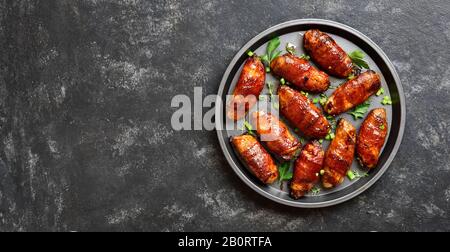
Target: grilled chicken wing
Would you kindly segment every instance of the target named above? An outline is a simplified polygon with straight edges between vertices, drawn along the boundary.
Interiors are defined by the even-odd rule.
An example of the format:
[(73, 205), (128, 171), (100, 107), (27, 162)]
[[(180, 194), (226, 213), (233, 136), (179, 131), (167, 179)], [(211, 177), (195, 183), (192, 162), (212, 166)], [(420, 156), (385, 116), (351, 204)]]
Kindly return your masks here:
[(362, 103), (379, 90), (381, 86), (380, 76), (375, 72), (370, 70), (359, 75), (355, 78), (346, 82), (337, 88), (329, 98), (324, 107), (325, 112), (331, 115), (335, 115), (340, 114), (351, 109), (356, 106)]
[(245, 134), (243, 135), (235, 136), (231, 138), (231, 142), (236, 151), (251, 173), (255, 175), (262, 183), (266, 184), (270, 184), (277, 180), (278, 176), (279, 176), (278, 169), (273, 159), (267, 151), (263, 147), (254, 136)]
[(251, 108), (255, 105), (260, 94), (264, 87), (265, 83), (265, 70), (264, 66), (259, 57), (254, 56), (247, 59), (244, 65), (241, 73), (233, 93), (233, 98), (227, 108), (227, 114), (228, 118), (236, 121), (244, 117), (247, 112)]
[(310, 191), (319, 180), (319, 173), (322, 168), (324, 159), (324, 151), (318, 141), (313, 141), (306, 144), (303, 148), (297, 160), (295, 161), (293, 178), (290, 184), (291, 193), (291, 197), (295, 199), (302, 197), (309, 191)]
[(330, 144), (327, 151), (326, 150), (324, 165), (324, 173), (322, 179), (322, 183), (325, 188), (329, 188), (334, 187), (343, 182), (346, 174), (350, 167), (353, 161), (355, 149), (356, 139), (356, 130), (354, 126), (349, 122), (344, 119), (340, 119), (337, 127), (335, 137)]
[(330, 124), (320, 110), (305, 96), (299, 92), (283, 84), (278, 90), (278, 93), (280, 105), (280, 110), (284, 117), (289, 120), (292, 124), (300, 130), (305, 136), (319, 139), (326, 136), (330, 128)]
[(312, 60), (318, 64), (323, 70), (332, 75), (341, 78), (346, 78), (352, 73), (353, 69), (353, 65), (352, 61), (345, 51), (328, 35), (316, 29), (312, 29), (307, 31), (304, 35), (304, 47), (307, 53), (311, 56)]
[(268, 150), (285, 160), (291, 160), (301, 145), (301, 144), (291, 133), (286, 125), (280, 120), (276, 117), (269, 113), (266, 113), (262, 111), (257, 111), (252, 114), (252, 121), (256, 128), (257, 133), (260, 137), (261, 141), (264, 143)]
[(379, 156), (387, 135), (388, 127), (386, 117), (386, 110), (383, 108), (378, 108), (371, 111), (363, 122), (360, 128), (357, 141), (357, 153), (358, 159), (362, 166), (372, 169), (377, 165)]
[(277, 57), (272, 61), (270, 65), (273, 73), (278, 76), (283, 77), (287, 81), (291, 83), (298, 88), (302, 90), (310, 92), (319, 93), (323, 92), (327, 90), (330, 84), (329, 78), (327, 74), (323, 72), (318, 70), (314, 67), (310, 65), (309, 61), (295, 56), (288, 53)]

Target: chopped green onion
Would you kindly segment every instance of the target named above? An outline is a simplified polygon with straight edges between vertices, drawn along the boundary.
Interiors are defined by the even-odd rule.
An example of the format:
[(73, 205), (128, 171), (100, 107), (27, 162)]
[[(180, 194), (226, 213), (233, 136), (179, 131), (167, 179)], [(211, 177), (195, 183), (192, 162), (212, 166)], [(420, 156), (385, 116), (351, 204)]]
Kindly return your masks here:
[(347, 78), (349, 80), (351, 80), (355, 78), (355, 75), (354, 74), (350, 74)]
[(313, 103), (318, 103), (319, 102), (319, 98), (314, 98), (313, 101)]
[(385, 92), (383, 88), (382, 87), (377, 91), (376, 96), (380, 96), (381, 95), (385, 93), (383, 92)]
[(266, 67), (265, 70), (268, 74), (271, 70), (270, 69), (270, 68), (271, 67)]
[(319, 142), (321, 145), (323, 143), (323, 139), (320, 139)]
[(285, 85), (286, 83), (285, 79), (283, 78), (281, 78), (280, 81), (281, 85)]
[(255, 54), (253, 52), (249, 50), (247, 53), (248, 56), (251, 57)]
[(347, 176), (350, 180), (354, 180), (356, 177), (356, 175), (352, 172), (354, 171), (350, 170), (347, 172)]
[(309, 93), (302, 91), (301, 90), (301, 94), (302, 94), (307, 97), (308, 97)]
[(382, 124), (378, 127), (382, 130), (386, 129), (384, 128), (386, 127)]
[(321, 169), (323, 170), (320, 170), (320, 175), (324, 176), (323, 175), (325, 174), (325, 170)]
[(384, 96), (383, 100), (382, 100), (381, 104), (386, 105), (392, 105), (392, 101), (389, 96)]
[(259, 100), (265, 100), (266, 96), (264, 95), (259, 95)]

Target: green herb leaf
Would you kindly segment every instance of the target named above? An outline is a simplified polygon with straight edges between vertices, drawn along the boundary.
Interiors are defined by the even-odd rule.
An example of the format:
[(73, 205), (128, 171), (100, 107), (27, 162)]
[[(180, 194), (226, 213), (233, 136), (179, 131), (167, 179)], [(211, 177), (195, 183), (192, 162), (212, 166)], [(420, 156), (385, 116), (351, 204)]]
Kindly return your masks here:
[(275, 53), (274, 53), (277, 48), (278, 48), (280, 44), (280, 40), (279, 37), (276, 37), (269, 41), (269, 42), (267, 46), (266, 52), (269, 57), (270, 61), (274, 58)]
[(271, 61), (277, 57), (283, 52), (281, 51), (277, 51), (273, 56), (272, 54), (271, 60), (269, 61)]
[(376, 96), (380, 96), (381, 95), (385, 93), (383, 92), (385, 92), (383, 88), (382, 87), (377, 91)]
[(270, 63), (269, 56), (267, 54), (263, 54), (265, 55), (261, 56), (261, 61), (266, 65), (270, 65)]
[(367, 63), (367, 61), (366, 63), (363, 59), (359, 59), (355, 58), (356, 59), (352, 59), (353, 63), (360, 67), (361, 68), (369, 69), (369, 67)]
[(351, 59), (354, 64), (361, 68), (369, 69), (369, 67), (366, 61), (364, 61), (364, 56), (365, 56), (363, 52), (359, 50), (356, 50), (347, 55), (351, 58)]
[(293, 44), (289, 42), (289, 43), (286, 44), (285, 50), (289, 53), (295, 55), (296, 50), (296, 46)]
[(389, 96), (385, 96), (381, 102), (381, 104), (386, 105), (392, 105), (392, 101), (390, 97)]
[(357, 171), (353, 170), (349, 170), (347, 173), (347, 177), (351, 180), (352, 180), (360, 178), (369, 176), (368, 172), (364, 173), (362, 173), (362, 174)]
[(287, 162), (282, 164), (278, 167), (279, 173), (279, 179), (280, 183), (282, 181), (291, 179), (293, 175), (291, 171), (289, 171), (290, 165), (290, 164), (291, 163)]
[(311, 193), (314, 195), (318, 195), (320, 193), (321, 189), (317, 187), (313, 187), (311, 190)]
[(310, 56), (305, 54), (303, 54), (299, 57), (301, 58), (309, 61), (310, 60)]
[(354, 50), (356, 51), (352, 51), (349, 55), (349, 57), (353, 59), (354, 58), (358, 58), (363, 59), (365, 55), (362, 51), (358, 50)]
[(365, 114), (368, 110), (370, 106), (370, 102), (369, 101), (365, 101), (365, 102), (357, 106), (353, 111), (348, 114), (351, 114), (354, 118), (354, 120), (356, 120), (360, 118), (363, 118)]
[(320, 94), (320, 98), (321, 97), (319, 101), (319, 103), (323, 106), (325, 105), (328, 99), (328, 97), (324, 94)]

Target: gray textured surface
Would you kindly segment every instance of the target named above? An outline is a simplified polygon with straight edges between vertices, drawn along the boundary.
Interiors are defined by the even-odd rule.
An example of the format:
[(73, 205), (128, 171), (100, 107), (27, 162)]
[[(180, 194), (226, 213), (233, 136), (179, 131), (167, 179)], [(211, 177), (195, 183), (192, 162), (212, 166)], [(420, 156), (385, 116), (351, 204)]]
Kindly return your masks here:
[[(104, 230), (120, 231), (163, 230), (225, 230), (263, 231), (268, 230), (450, 230), (450, 153), (449, 149), (450, 91), (450, 4), (446, 1), (372, 1), (275, 1), (166, 1), (120, 0), (116, 1), (20, 0), (0, 0), (0, 231), (29, 230), (67, 231)], [(390, 169), (379, 182), (360, 197), (335, 207), (316, 210), (304, 210), (285, 207), (268, 201), (246, 187), (232, 171), (222, 156), (215, 132), (200, 131), (176, 132), (171, 129), (170, 118), (174, 110), (170, 106), (171, 97), (178, 94), (193, 95), (193, 86), (202, 86), (207, 94), (215, 94), (227, 64), (242, 45), (259, 32), (277, 23), (298, 18), (325, 18), (348, 24), (367, 35), (383, 49), (394, 63), (402, 80), (407, 100), (407, 123), (404, 141)]]

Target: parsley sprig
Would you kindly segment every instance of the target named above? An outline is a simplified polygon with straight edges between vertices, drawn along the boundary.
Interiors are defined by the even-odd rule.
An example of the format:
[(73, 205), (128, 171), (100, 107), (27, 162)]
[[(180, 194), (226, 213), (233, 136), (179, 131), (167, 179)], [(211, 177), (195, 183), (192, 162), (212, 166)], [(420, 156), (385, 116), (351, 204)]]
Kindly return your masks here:
[(311, 190), (312, 195), (318, 195), (320, 193), (321, 189), (317, 187), (313, 187)]
[(288, 180), (292, 179), (293, 175), (293, 174), (290, 170), (289, 172), (290, 164), (289, 162), (286, 162), (282, 164), (278, 167), (279, 173), (279, 180), (280, 182), (286, 180)]
[(365, 54), (361, 51), (360, 50), (356, 50), (347, 55), (351, 58), (351, 59), (354, 64), (360, 68), (370, 69), (369, 68), (368, 64), (364, 59)]
[(368, 110), (370, 106), (370, 102), (369, 101), (365, 101), (365, 102), (361, 104), (356, 106), (356, 107), (353, 111), (348, 114), (351, 114), (354, 118), (354, 120), (356, 120), (364, 117), (365, 113), (367, 113)]
[(278, 37), (276, 37), (269, 41), (269, 42), (266, 49), (266, 54), (265, 54), (262, 56), (261, 57), (262, 62), (265, 64), (266, 68), (266, 72), (270, 72), (270, 62), (275, 58), (281, 54), (281, 51), (276, 49), (280, 46), (280, 38)]
[(279, 103), (276, 103), (274, 99), (272, 98), (274, 98), (275, 90), (275, 86), (273, 82), (268, 82), (267, 84), (269, 92), (270, 98), (272, 104), (275, 109), (279, 109)]
[(362, 174), (355, 170), (349, 170), (347, 173), (347, 177), (351, 180), (357, 179), (360, 178), (369, 176), (368, 172), (364, 173), (362, 173)]

